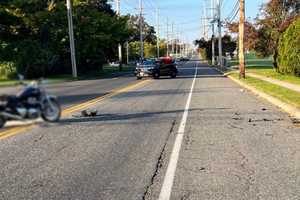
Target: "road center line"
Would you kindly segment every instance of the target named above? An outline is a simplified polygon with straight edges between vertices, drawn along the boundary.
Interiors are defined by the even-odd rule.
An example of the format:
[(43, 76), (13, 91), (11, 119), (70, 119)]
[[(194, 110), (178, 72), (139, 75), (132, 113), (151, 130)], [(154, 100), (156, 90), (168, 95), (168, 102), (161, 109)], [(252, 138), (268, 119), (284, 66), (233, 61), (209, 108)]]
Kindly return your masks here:
[(177, 134), (173, 148), (169, 162), (168, 166), (163, 183), (159, 198), (159, 200), (170, 200), (171, 193), (177, 166), (178, 161), (183, 139), (185, 128), (188, 116), (191, 101), (195, 83), (196, 81), (198, 69), (198, 63), (197, 63), (195, 71), (194, 77), (190, 91), (186, 104), (185, 108), (179, 128)]
[[(72, 113), (77, 112), (83, 109), (86, 109), (104, 100), (112, 97), (125, 92), (135, 89), (144, 85), (150, 81), (151, 80), (145, 80), (143, 81), (136, 82), (134, 83), (126, 86), (122, 88), (119, 88), (110, 92), (107, 94), (91, 100), (86, 101), (86, 102), (75, 105), (65, 109), (62, 112), (62, 117), (69, 115)], [(35, 127), (35, 126), (38, 121), (32, 121), (31, 123), (9, 128), (0, 132), (0, 140), (5, 139), (12, 136), (28, 131)]]

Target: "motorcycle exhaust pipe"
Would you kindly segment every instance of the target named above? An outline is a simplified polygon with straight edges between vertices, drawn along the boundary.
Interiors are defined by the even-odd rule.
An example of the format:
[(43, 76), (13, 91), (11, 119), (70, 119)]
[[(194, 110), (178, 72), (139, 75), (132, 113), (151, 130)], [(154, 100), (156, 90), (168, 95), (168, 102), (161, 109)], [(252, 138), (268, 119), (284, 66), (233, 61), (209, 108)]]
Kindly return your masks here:
[(15, 115), (5, 112), (0, 112), (0, 116), (1, 115), (8, 118), (18, 120), (23, 120), (23, 118), (21, 116)]

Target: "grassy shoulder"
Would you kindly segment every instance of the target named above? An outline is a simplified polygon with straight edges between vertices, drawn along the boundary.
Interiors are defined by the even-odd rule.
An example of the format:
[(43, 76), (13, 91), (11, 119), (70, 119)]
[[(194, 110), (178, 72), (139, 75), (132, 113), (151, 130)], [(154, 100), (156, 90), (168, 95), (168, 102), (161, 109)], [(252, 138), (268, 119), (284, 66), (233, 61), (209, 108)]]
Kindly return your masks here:
[[(247, 59), (245, 60), (246, 64), (247, 67), (260, 66), (264, 67), (265, 66), (272, 67), (273, 65), (273, 61), (270, 59)], [(228, 66), (238, 66), (239, 64), (239, 60), (233, 59), (235, 60), (230, 60), (228, 64), (230, 65)]]
[[(102, 71), (88, 73), (80, 76), (76, 79), (75, 79), (70, 75), (57, 75), (46, 78), (47, 83), (49, 84), (60, 83), (64, 82), (81, 80), (92, 79), (101, 78), (109, 76), (115, 73), (130, 72), (134, 70), (135, 68), (135, 66), (124, 65), (122, 68), (122, 72), (119, 71), (119, 67), (115, 66), (113, 66), (105, 65)], [(11, 80), (3, 78), (0, 77), (0, 87), (3, 87), (14, 86), (18, 84), (19, 84), (19, 80)], [(29, 79), (28, 83), (30, 81)]]
[[(300, 93), (287, 89), (283, 87), (278, 86), (265, 81), (262, 81), (258, 79), (250, 77), (248, 77), (244, 80), (240, 80), (251, 86), (263, 92), (279, 99), (282, 101), (292, 105), (298, 108), (300, 108)], [(238, 79), (239, 77), (240, 76), (236, 73), (232, 73), (228, 76), (232, 76), (234, 78)]]
[(251, 67), (247, 67), (247, 72), (249, 72), (264, 76), (275, 79), (288, 82), (293, 84), (300, 85), (300, 77), (296, 77), (296, 76), (282, 74), (275, 71), (272, 67), (264, 66), (255, 66)]

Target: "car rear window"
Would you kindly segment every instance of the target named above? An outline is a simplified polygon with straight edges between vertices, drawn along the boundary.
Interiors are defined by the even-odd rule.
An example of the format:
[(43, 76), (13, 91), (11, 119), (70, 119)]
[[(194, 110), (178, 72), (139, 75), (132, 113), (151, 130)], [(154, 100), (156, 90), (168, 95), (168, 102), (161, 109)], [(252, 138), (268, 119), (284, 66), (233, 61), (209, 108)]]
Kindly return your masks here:
[(143, 61), (142, 65), (143, 64), (144, 65), (153, 65), (154, 63), (154, 61), (148, 60), (147, 61)]

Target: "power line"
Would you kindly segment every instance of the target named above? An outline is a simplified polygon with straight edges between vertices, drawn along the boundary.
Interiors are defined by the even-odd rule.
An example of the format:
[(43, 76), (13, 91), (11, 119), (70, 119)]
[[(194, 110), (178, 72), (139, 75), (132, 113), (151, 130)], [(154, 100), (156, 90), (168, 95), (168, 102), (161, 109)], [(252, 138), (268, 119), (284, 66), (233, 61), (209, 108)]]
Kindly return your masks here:
[(233, 8), (230, 12), (229, 14), (225, 19), (225, 21), (230, 21), (234, 20), (235, 16), (236, 18), (237, 13), (239, 10), (239, 0), (237, 0)]

